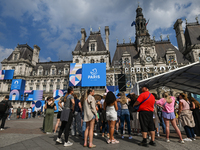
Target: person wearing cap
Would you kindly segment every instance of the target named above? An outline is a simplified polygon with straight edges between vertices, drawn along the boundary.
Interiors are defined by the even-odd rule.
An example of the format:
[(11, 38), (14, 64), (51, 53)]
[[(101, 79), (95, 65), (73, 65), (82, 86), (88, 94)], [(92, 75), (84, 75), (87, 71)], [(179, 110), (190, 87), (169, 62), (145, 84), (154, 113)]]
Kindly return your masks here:
[(9, 115), (9, 108), (11, 108), (11, 102), (7, 100), (9, 100), (9, 96), (7, 95), (6, 95), (4, 100), (2, 102), (8, 103), (7, 104), (7, 108), (5, 112), (1, 112), (0, 115), (0, 120), (2, 120), (1, 125), (1, 126), (0, 130), (4, 130), (5, 123), (8, 115)]
[(138, 110), (139, 114), (139, 118), (143, 140), (141, 143), (138, 144), (141, 146), (148, 146), (147, 141), (147, 132), (150, 132), (151, 136), (151, 141), (149, 143), (150, 145), (155, 146), (156, 146), (156, 143), (154, 142), (155, 138), (155, 130), (153, 118), (153, 114), (155, 101), (155, 97), (149, 92), (149, 89), (147, 85), (146, 85), (141, 88), (142, 92), (139, 96), (137, 100), (134, 104), (133, 107), (140, 105)]

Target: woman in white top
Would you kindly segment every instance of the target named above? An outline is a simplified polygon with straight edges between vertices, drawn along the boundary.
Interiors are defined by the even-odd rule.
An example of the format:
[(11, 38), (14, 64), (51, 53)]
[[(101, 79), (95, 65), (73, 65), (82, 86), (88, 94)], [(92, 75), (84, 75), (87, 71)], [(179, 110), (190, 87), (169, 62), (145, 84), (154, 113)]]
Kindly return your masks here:
[(114, 92), (109, 91), (106, 96), (104, 104), (104, 110), (106, 110), (106, 118), (108, 122), (109, 126), (109, 130), (110, 138), (107, 142), (109, 145), (109, 143), (116, 144), (114, 143), (118, 143), (120, 142), (115, 139), (114, 138), (113, 136), (114, 132), (115, 124), (117, 120), (117, 112), (118, 108), (116, 98), (114, 94), (112, 93)]

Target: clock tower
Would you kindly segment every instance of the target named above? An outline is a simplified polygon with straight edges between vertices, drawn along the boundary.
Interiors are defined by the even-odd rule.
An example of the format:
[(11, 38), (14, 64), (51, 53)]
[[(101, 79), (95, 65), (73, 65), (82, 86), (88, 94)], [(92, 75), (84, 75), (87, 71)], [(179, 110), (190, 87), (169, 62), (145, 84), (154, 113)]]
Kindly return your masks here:
[(143, 12), (142, 14), (142, 9), (138, 4), (138, 8), (136, 10), (136, 18), (135, 22), (136, 36), (136, 42), (135, 42), (137, 46), (137, 51), (139, 52), (140, 56), (140, 62), (143, 66), (144, 65), (147, 63), (152, 63), (156, 61), (157, 60), (157, 56), (155, 48), (155, 41), (150, 38), (150, 33), (149, 35), (148, 31), (146, 27), (147, 27), (147, 23), (148, 23), (144, 17)]

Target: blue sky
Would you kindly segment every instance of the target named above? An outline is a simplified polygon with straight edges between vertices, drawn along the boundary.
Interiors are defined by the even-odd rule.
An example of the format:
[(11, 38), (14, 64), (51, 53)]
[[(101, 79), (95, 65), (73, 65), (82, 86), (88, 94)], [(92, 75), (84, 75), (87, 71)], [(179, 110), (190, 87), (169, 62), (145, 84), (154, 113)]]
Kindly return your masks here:
[(185, 29), (185, 18), (187, 18), (188, 22), (195, 22), (196, 15), (200, 18), (200, 9), (199, 0), (152, 0), (93, 0), (0, 0), (0, 61), (8, 57), (18, 44), (23, 44), (28, 43), (32, 48), (35, 43), (41, 48), (40, 55), (40, 61), (45, 61), (72, 60), (72, 56), (71, 53), (74, 49), (78, 40), (81, 38), (81, 28), (85, 28), (88, 37), (91, 25), (93, 31), (97, 31), (99, 27), (101, 27), (101, 31), (104, 42), (105, 42), (105, 35), (104, 30), (105, 26), (110, 26), (110, 46), (111, 58), (112, 58), (116, 49), (116, 37), (121, 44), (124, 38), (127, 43), (130, 37), (134, 42), (135, 38), (135, 28), (131, 26), (132, 21), (135, 20), (138, 1), (143, 9), (143, 13), (146, 20), (150, 19), (147, 27), (152, 37), (155, 36), (156, 40), (160, 40), (160, 36), (162, 33), (163, 39), (167, 39), (168, 34), (173, 45), (177, 46), (175, 32), (173, 28), (173, 24), (177, 19), (182, 18), (183, 20), (183, 26)]

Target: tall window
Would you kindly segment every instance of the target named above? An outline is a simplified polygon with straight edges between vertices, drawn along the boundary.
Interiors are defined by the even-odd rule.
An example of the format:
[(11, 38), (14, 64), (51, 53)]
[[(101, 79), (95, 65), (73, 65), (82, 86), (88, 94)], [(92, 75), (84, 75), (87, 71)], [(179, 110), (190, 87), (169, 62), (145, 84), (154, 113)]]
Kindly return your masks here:
[(11, 88), (11, 84), (8, 84), (8, 90), (9, 92)]
[(35, 75), (35, 71), (33, 71), (32, 73), (33, 77)]
[(94, 59), (91, 59), (91, 63), (94, 63)]
[(60, 85), (58, 84), (56, 87), (57, 91), (58, 90), (60, 89)]
[(50, 92), (53, 92), (53, 85), (50, 85)]
[(12, 67), (12, 70), (15, 70), (15, 67)]
[(17, 54), (14, 54), (14, 60), (17, 60)]
[(104, 59), (102, 59), (101, 58), (100, 63), (104, 63)]
[(63, 89), (66, 90), (67, 88), (67, 84), (64, 84), (64, 85)]
[(43, 85), (43, 91), (46, 92), (46, 85)]
[(64, 82), (68, 82), (68, 80), (66, 79), (64, 79)]
[(40, 68), (39, 70), (39, 74), (41, 77), (42, 73), (42, 70)]
[(36, 90), (39, 90), (39, 85), (36, 85)]
[(91, 51), (95, 51), (95, 44), (91, 44)]
[(142, 79), (142, 75), (143, 74), (139, 73), (135, 75), (137, 76), (137, 81), (143, 80)]
[(55, 75), (55, 69), (52, 69), (52, 75)]
[(33, 87), (30, 87), (30, 90), (33, 90)]
[(46, 82), (46, 80), (43, 81)]
[(49, 80), (52, 82), (53, 82), (53, 79)]
[(65, 74), (68, 74), (68, 69), (65, 69)]
[(33, 81), (35, 80), (31, 80), (31, 83), (35, 82)]

